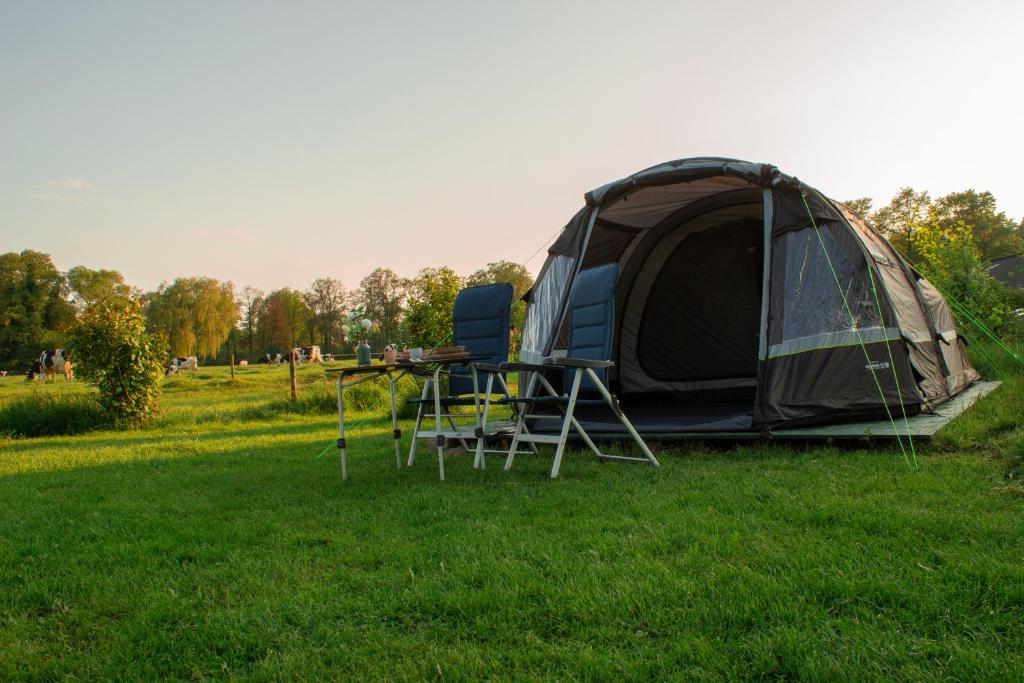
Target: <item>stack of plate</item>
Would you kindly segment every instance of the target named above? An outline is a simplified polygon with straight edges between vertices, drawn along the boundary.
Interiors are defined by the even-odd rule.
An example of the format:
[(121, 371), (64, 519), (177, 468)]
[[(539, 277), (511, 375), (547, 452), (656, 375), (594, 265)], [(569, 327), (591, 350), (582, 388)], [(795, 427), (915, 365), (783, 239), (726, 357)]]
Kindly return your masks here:
[(467, 356), (464, 346), (449, 346), (445, 347), (438, 347), (424, 354), (424, 360), (439, 361), (457, 359), (462, 358)]

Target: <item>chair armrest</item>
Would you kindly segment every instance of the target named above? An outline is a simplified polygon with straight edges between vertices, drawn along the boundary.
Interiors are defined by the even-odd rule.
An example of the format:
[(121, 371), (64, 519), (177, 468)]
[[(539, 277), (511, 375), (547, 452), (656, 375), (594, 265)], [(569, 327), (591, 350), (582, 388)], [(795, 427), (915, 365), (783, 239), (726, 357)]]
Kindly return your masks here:
[(553, 366), (546, 364), (541, 364), (511, 361), (500, 364), (500, 371), (504, 372), (511, 371), (536, 372), (549, 372)]
[(501, 365), (497, 364), (489, 363), (474, 363), (473, 365), (477, 370), (488, 373), (495, 374), (503, 371)]
[(614, 366), (614, 362), (607, 360), (596, 360), (562, 357), (557, 358), (550, 358), (546, 360), (551, 366), (580, 368), (608, 368)]

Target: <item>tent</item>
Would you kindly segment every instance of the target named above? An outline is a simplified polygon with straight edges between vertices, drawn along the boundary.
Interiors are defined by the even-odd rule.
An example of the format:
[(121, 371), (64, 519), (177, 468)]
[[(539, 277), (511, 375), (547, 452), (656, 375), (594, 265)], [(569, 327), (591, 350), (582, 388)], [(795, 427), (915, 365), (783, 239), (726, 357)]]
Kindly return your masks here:
[[(615, 261), (621, 273), (616, 286), (614, 361), (608, 384), (637, 428), (643, 433), (766, 432), (777, 428), (891, 416), (895, 419), (933, 410), (979, 379), (966, 354), (949, 308), (937, 289), (912, 268), (883, 237), (850, 210), (771, 165), (723, 158), (691, 158), (660, 164), (587, 192), (584, 205), (555, 239), (532, 289), (524, 297), (528, 305), (522, 332), (520, 358), (532, 362), (565, 352), (566, 304), (571, 285), (580, 271)], [(590, 428), (603, 417), (593, 413)]]

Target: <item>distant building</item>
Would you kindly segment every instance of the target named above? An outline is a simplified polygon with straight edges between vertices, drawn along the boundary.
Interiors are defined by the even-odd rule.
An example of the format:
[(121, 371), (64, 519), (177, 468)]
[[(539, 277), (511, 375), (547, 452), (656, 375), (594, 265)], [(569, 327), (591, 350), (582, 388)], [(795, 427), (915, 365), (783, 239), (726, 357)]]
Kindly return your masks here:
[(1009, 289), (1024, 289), (1024, 255), (1019, 254), (1004, 257), (992, 260), (990, 265), (987, 270), (990, 275)]

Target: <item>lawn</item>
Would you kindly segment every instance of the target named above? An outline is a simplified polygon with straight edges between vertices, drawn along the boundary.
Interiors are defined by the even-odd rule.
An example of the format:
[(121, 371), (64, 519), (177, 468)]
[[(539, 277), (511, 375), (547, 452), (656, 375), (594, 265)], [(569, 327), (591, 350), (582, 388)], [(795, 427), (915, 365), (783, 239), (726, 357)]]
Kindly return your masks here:
[[(161, 422), (136, 432), (95, 431), (81, 436), (0, 440), (0, 679), (335, 678), (407, 680), (518, 679), (634, 680), (752, 678), (1021, 680), (1024, 676), (1024, 492), (1019, 483), (1024, 445), (1024, 382), (1015, 376), (918, 452), (920, 468), (910, 469), (894, 446), (657, 445), (662, 468), (598, 462), (577, 452), (566, 459), (559, 480), (549, 481), (550, 457), (520, 458), (510, 473), (495, 458), (484, 472), (473, 470), (469, 456), (451, 457), (443, 484), (427, 449), (412, 469), (395, 470), (389, 419), (376, 410), (352, 416), (362, 424), (351, 434), (347, 483), (340, 476), (336, 448), (316, 457), (336, 436), (336, 421), (322, 410), (291, 413), (280, 409), (287, 392), (287, 369), (249, 367), (232, 383), (225, 368), (206, 368), (166, 381)], [(28, 386), (20, 376), (0, 379), (0, 403), (28, 392), (89, 392), (85, 385)], [(319, 368), (302, 369), (302, 395), (326, 395)]]

